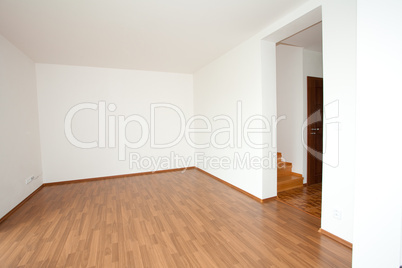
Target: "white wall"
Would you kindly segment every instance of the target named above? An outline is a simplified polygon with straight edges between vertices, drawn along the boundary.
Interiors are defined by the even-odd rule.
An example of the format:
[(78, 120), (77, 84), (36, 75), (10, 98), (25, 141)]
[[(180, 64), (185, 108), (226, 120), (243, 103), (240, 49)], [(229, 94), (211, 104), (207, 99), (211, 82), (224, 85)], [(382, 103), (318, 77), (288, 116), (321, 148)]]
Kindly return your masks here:
[[(118, 143), (122, 144), (123, 138), (118, 136), (125, 131), (113, 131), (116, 136), (116, 146), (109, 142), (109, 136), (107, 131), (105, 148), (80, 149), (70, 143), (65, 134), (64, 122), (68, 111), (77, 104), (88, 102), (97, 104), (101, 101), (105, 101), (106, 105), (115, 104), (117, 108), (114, 112), (106, 109), (106, 122), (111, 115), (118, 122), (117, 116), (124, 116), (139, 115), (150, 124), (151, 103), (169, 103), (179, 107), (187, 118), (193, 115), (193, 82), (192, 75), (182, 74), (141, 71), (41, 64), (36, 64), (42, 151), (44, 182), (53, 182), (133, 173), (190, 166), (194, 163), (172, 162), (165, 162), (172, 152), (192, 161), (194, 150), (183, 140), (177, 145), (164, 149), (155, 149), (151, 148), (149, 139), (140, 149), (127, 149), (125, 161), (119, 161)], [(159, 108), (156, 113), (156, 140), (157, 144), (173, 142), (180, 134), (180, 117), (175, 111), (169, 108)], [(73, 133), (78, 140), (85, 142), (102, 141), (98, 137), (98, 115), (99, 109), (95, 110), (86, 109), (77, 113), (72, 121)], [(148, 161), (144, 160), (143, 165), (135, 165), (130, 168), (130, 162), (129, 153), (138, 153), (142, 157), (153, 157), (156, 161), (160, 159), (166, 165), (158, 166), (147, 166)], [(132, 122), (127, 125), (127, 139), (133, 142), (139, 141), (143, 137), (148, 138), (149, 134), (142, 136), (140, 124), (136, 122)], [(114, 124), (106, 123), (107, 129)], [(139, 163), (139, 159), (134, 162)]]
[(277, 116), (276, 75), (276, 43), (263, 40), (261, 43), (261, 57), (262, 91), (261, 97), (262, 109), (262, 114), (265, 118), (270, 119), (271, 125), (271, 133), (267, 133), (263, 134), (262, 141), (270, 145), (262, 150), (262, 156), (271, 160), (274, 164), (272, 168), (263, 168), (262, 175), (262, 194), (263, 198), (269, 198), (277, 195), (277, 171), (276, 164), (277, 142), (276, 123), (275, 123)]
[[(260, 42), (249, 41), (238, 47), (194, 74), (194, 98), (195, 114), (206, 116), (212, 123), (212, 127), (213, 131), (228, 126), (224, 121), (214, 121), (213, 117), (220, 115), (226, 115), (233, 121), (236, 128), (240, 125), (243, 127), (245, 122), (251, 115), (262, 114), (261, 91), (261, 70)], [(212, 157), (229, 158), (232, 163), (229, 168), (215, 168), (210, 165), (206, 165), (202, 163), (196, 164), (200, 168), (258, 197), (262, 198), (262, 169), (246, 168), (236, 168), (232, 165), (235, 160), (235, 154), (237, 154), (242, 158), (249, 153), (251, 157), (262, 158), (262, 151), (259, 149), (255, 149), (245, 143), (242, 133), (239, 136), (236, 129), (235, 141), (234, 146), (229, 146), (225, 148), (217, 148), (212, 145), (205, 149), (199, 149), (195, 152), (206, 155), (204, 157)], [(200, 134), (196, 136), (198, 144), (202, 144), (212, 140), (212, 134)], [(237, 118), (237, 102), (241, 100), (242, 110), (242, 123)], [(261, 135), (253, 134), (252, 141), (261, 145)], [(222, 144), (229, 139), (228, 135), (222, 136), (218, 142)], [(237, 142), (239, 137), (242, 143)]]
[(304, 120), (304, 111), (305, 107), (303, 101), (303, 80), (303, 48), (284, 45), (278, 45), (276, 50), (277, 74), (277, 112), (278, 116), (285, 116), (285, 119), (280, 121), (277, 128), (278, 139), (277, 144), (278, 152), (281, 152), (285, 161), (292, 163), (292, 171), (303, 175), (303, 157), (304, 149), (301, 141), (302, 135), (302, 128)]
[[(42, 176), (39, 131), (37, 101), (37, 97), (35, 77), (35, 65), (30, 59), (0, 35), (0, 122), (1, 126), (0, 137), (0, 146), (1, 150), (0, 159), (0, 168), (1, 172), (0, 183), (0, 219), (35, 190), (42, 184)], [(36, 179), (26, 186), (25, 180), (32, 176), (40, 176)]]
[(357, 0), (357, 105), (356, 109), (357, 147), (355, 205), (354, 244), (353, 253), (353, 267), (359, 268), (366, 267), (399, 267), (402, 263), (401, 259), (402, 197), (402, 177), (399, 171), (400, 155), (402, 150), (401, 139), (401, 94), (402, 84), (401, 80), (402, 58), (400, 51), (402, 44), (402, 37), (400, 29), (402, 18), (399, 14), (402, 10), (402, 2), (398, 0), (375, 1)]
[[(323, 188), (321, 228), (350, 242), (353, 240), (353, 216), (356, 152), (355, 110), (356, 106), (356, 0), (332, 0), (323, 2), (322, 10), (323, 28), (323, 59), (324, 81), (324, 149), (327, 153), (323, 154)], [(335, 210), (340, 211), (342, 215), (341, 219), (336, 219), (333, 215)], [(339, 116), (336, 110), (339, 109)], [(334, 105), (329, 105), (334, 102)]]
[[(322, 53), (308, 50), (304, 49), (303, 52), (303, 110), (303, 116), (304, 120), (307, 120), (307, 76), (316, 77), (323, 77), (323, 66)], [(304, 183), (307, 183), (307, 150), (303, 147), (303, 171)], [(303, 133), (304, 140), (307, 141), (307, 127)]]
[(307, 95), (307, 76), (318, 77), (323, 77), (323, 70), (322, 53), (314, 51), (312, 51), (304, 49), (303, 52), (303, 66), (304, 80), (303, 82), (305, 94), (303, 95)]

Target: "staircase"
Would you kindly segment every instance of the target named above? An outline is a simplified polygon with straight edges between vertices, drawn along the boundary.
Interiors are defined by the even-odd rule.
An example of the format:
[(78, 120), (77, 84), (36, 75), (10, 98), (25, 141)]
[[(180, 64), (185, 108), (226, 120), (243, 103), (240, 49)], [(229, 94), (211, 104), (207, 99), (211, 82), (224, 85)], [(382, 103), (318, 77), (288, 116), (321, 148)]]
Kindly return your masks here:
[(277, 155), (277, 192), (280, 192), (300, 187), (303, 187), (303, 178), (301, 174), (293, 173), (292, 170), (292, 163), (288, 162), (283, 162), (282, 155), (282, 154), (278, 152)]

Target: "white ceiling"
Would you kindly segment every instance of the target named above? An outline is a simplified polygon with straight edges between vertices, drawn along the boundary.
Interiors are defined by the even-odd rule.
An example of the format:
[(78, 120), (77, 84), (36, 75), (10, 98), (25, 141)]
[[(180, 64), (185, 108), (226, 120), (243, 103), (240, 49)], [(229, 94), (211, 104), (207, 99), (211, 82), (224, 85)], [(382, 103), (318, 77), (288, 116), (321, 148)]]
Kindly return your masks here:
[(314, 51), (318, 52), (322, 52), (322, 24), (321, 22), (300, 32), (286, 39), (282, 40), (279, 44), (286, 44), (305, 48), (305, 49)]
[(36, 62), (47, 63), (147, 70), (173, 72), (192, 73), (258, 32), (279, 18), (303, 4), (309, 0), (56, 0), (0, 0), (0, 33)]

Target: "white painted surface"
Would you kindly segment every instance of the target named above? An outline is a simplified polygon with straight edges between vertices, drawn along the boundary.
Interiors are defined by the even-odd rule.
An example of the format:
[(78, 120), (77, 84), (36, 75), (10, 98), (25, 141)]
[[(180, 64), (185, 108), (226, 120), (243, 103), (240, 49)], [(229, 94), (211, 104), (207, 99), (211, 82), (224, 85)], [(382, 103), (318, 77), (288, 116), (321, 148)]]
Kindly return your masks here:
[[(0, 137), (0, 168), (1, 172), (0, 179), (0, 219), (28, 196), (42, 184), (42, 176), (38, 117), (36, 83), (35, 80), (35, 65), (30, 59), (0, 35), (0, 122), (1, 126)], [(25, 184), (25, 180), (32, 176), (40, 176), (29, 184)]]
[[(251, 40), (238, 47), (194, 74), (194, 100), (195, 114), (203, 115), (209, 118), (212, 122), (213, 131), (228, 125), (220, 122), (213, 122), (212, 117), (219, 115), (226, 115), (234, 122), (236, 127), (239, 124), (243, 126), (245, 122), (250, 116), (262, 114), (261, 89), (261, 64), (260, 43)], [(262, 197), (262, 169), (244, 168), (235, 168), (231, 166), (225, 169), (221, 168), (216, 168), (195, 163), (198, 167), (260, 198)], [(241, 144), (237, 142), (233, 148), (215, 148), (213, 145), (208, 148), (196, 150), (197, 153), (205, 154), (206, 157), (227, 157), (234, 163), (236, 153), (243, 158), (247, 153), (252, 157), (261, 158), (262, 153), (261, 149), (253, 149), (244, 142), (243, 135), (236, 135), (236, 141), (240, 138), (242, 139)], [(211, 134), (201, 134), (196, 136), (199, 144), (204, 143), (211, 139)], [(242, 122), (237, 121), (236, 109), (238, 100), (242, 103)], [(262, 136), (258, 134), (253, 134), (253, 140), (257, 143), (261, 143)]]
[(19, 1), (0, 1), (0, 32), (13, 43), (38, 63), (60, 64), (172, 72), (192, 73), (246, 40), (289, 12), (296, 9), (309, 0), (281, 0), (259, 1), (229, 0), (205, 0), (189, 1), (185, 0), (171, 1), (150, 0), (144, 1), (108, 0), (86, 1), (75, 0), (63, 1), (41, 0), (23, 0)]
[[(145, 163), (142, 167), (134, 166), (130, 169), (129, 162), (129, 152), (138, 153), (142, 156), (151, 156), (156, 160), (160, 157), (169, 157), (171, 152), (186, 158), (193, 156), (193, 150), (183, 139), (178, 145), (164, 149), (151, 149), (149, 140), (140, 149), (127, 149), (125, 161), (119, 161), (118, 154), (118, 147), (114, 148), (107, 141), (104, 148), (80, 149), (70, 143), (65, 134), (64, 123), (68, 111), (77, 104), (87, 102), (97, 104), (101, 101), (116, 105), (117, 109), (113, 112), (107, 110), (105, 118), (121, 116), (139, 115), (149, 122), (151, 111), (149, 106), (153, 103), (170, 103), (180, 108), (186, 118), (193, 115), (193, 80), (191, 75), (181, 74), (85, 67), (36, 64), (42, 151), (44, 182), (52, 182), (150, 171), (154, 170), (154, 166), (148, 167)], [(157, 110), (156, 117), (156, 140), (158, 144), (173, 141), (180, 135), (180, 119), (177, 113), (170, 109), (165, 108)], [(98, 141), (98, 112), (88, 109), (77, 113), (72, 122), (73, 133), (80, 141), (87, 142)], [(139, 141), (141, 137), (141, 127), (137, 122), (131, 122), (127, 128), (127, 138), (133, 142)], [(192, 162), (188, 164), (174, 162), (166, 166), (156, 168), (156, 170), (192, 166)], [(124, 133), (115, 130), (117, 143), (122, 141), (118, 137), (118, 133)], [(107, 133), (106, 138), (110, 139)]]
[(303, 175), (303, 155), (305, 151), (301, 141), (302, 137), (302, 128), (304, 120), (303, 85), (303, 48), (284, 45), (279, 45), (276, 50), (277, 56), (276, 60), (277, 74), (277, 112), (278, 116), (283, 116), (286, 118), (280, 121), (277, 128), (278, 142), (278, 151), (282, 153), (284, 160), (292, 163), (292, 171)]
[(357, 138), (355, 208), (353, 260), (353, 267), (357, 268), (376, 267), (399, 267), (401, 263), (401, 244), (402, 180), (398, 167), (400, 160), (401, 145), (400, 108), (400, 90), (402, 86), (400, 75), (402, 68), (402, 57), (400, 51), (402, 44), (402, 36), (400, 30), (402, 19), (400, 15), (402, 8), (402, 2), (397, 0), (375, 1), (367, 1), (357, 0), (357, 98), (356, 117)]
[(295, 46), (302, 47), (307, 50), (322, 53), (322, 23), (320, 22), (304, 30), (281, 41), (280, 43), (282, 43)]
[[(353, 241), (354, 188), (355, 180), (356, 148), (355, 110), (356, 106), (356, 0), (332, 0), (323, 2), (323, 59), (324, 81), (324, 111), (328, 114), (324, 115), (324, 150), (330, 152), (323, 155), (323, 188), (321, 228), (350, 242)], [(330, 114), (331, 110), (327, 106), (333, 102), (339, 102), (339, 117), (336, 113)], [(342, 212), (342, 220), (333, 218), (333, 211), (336, 209)], [(339, 134), (338, 129), (336, 122), (339, 122)], [(342, 20), (338, 15), (342, 13)]]
[[(262, 115), (268, 119), (271, 118), (271, 124), (273, 120), (272, 118), (277, 118), (277, 107), (276, 84), (276, 43), (263, 40), (261, 43), (261, 57), (262, 63), (261, 67), (262, 81)], [(274, 164), (273, 168), (263, 168), (262, 175), (262, 194), (263, 198), (273, 197), (277, 195), (277, 169)], [(262, 150), (263, 157), (267, 157), (276, 164), (277, 142), (277, 132), (274, 127), (271, 132), (263, 135), (262, 139), (264, 143), (268, 143), (270, 146)]]

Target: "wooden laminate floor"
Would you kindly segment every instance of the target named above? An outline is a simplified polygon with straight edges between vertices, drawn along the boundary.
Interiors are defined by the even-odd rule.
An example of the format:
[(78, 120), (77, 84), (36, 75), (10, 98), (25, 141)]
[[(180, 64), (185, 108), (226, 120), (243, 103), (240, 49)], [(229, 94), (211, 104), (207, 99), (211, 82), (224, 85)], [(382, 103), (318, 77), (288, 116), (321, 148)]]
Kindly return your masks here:
[(278, 193), (278, 199), (283, 202), (302, 210), (316, 217), (321, 218), (321, 213), (322, 191), (322, 185), (320, 182), (319, 184), (315, 184), (308, 186), (301, 187)]
[(317, 232), (320, 224), (319, 219), (275, 200), (261, 204), (250, 198), (196, 170), (189, 170), (184, 173), (174, 172), (45, 187), (0, 225), (0, 267), (7, 267), (351, 267), (351, 250), (344, 246)]

